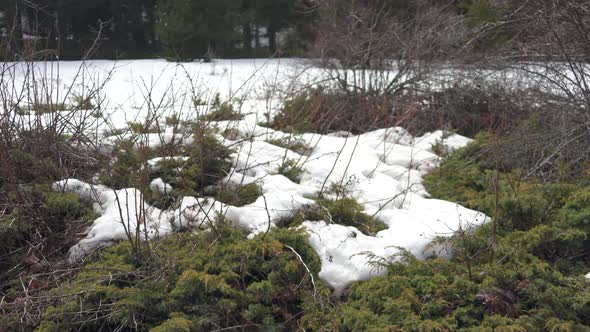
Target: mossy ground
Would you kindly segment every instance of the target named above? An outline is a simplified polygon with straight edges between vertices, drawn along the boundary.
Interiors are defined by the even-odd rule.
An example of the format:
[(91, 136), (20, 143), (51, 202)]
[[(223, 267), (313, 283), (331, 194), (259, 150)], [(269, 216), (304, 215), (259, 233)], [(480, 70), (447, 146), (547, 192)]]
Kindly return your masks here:
[(325, 222), (355, 227), (364, 234), (369, 235), (374, 235), (382, 230), (387, 229), (387, 225), (379, 220), (366, 214), (362, 206), (357, 201), (352, 198), (329, 199), (325, 198), (316, 198), (315, 204), (306, 205), (298, 210), (289, 218), (279, 223), (284, 227), (295, 227), (300, 225), (305, 221), (327, 221)]
[(265, 141), (271, 144), (291, 150), (302, 155), (309, 155), (312, 149), (312, 148), (307, 145), (302, 141), (292, 137), (287, 138), (277, 139), (270, 139)]
[[(230, 171), (232, 165), (230, 156), (233, 151), (218, 141), (211, 130), (194, 125), (191, 130), (195, 140), (190, 146), (164, 145), (158, 148), (138, 147), (133, 139), (121, 140), (113, 149), (113, 158), (114, 162), (103, 170), (100, 176), (100, 182), (114, 189), (133, 187), (140, 189), (148, 203), (161, 208), (168, 208), (172, 206), (176, 199), (186, 196), (202, 196), (204, 188), (214, 185)], [(171, 185), (173, 190), (166, 194), (149, 191), (149, 183), (156, 178), (161, 178), (166, 183)], [(148, 160), (157, 157), (164, 157), (153, 171), (148, 165)], [(178, 159), (178, 157), (186, 157), (186, 160)]]
[[(307, 244), (306, 235), (296, 231), (277, 229), (249, 240), (240, 232), (228, 225), (219, 224), (218, 232), (180, 233), (152, 243), (153, 251), (140, 260), (133, 256), (127, 243), (120, 243), (97, 254), (73, 277), (42, 294), (56, 297), (40, 317), (38, 330), (45, 331), (79, 329), (99, 331), (110, 331), (117, 328), (132, 329), (139, 324), (142, 329), (196, 331), (242, 326), (248, 330), (273, 329), (291, 329), (306, 323), (301, 319), (316, 307), (321, 311), (321, 301), (327, 301), (328, 291), (317, 278), (321, 261)], [(19, 326), (18, 317), (8, 315), (1, 318), (4, 327)], [(315, 277), (315, 286), (311, 281)]]
[(278, 166), (278, 173), (286, 177), (291, 181), (295, 183), (300, 183), (303, 172), (302, 165), (297, 160), (291, 159), (286, 159)]
[[(446, 153), (440, 167), (424, 177), (424, 186), (433, 197), (456, 202), (494, 217), (497, 227), (494, 240), (490, 223), (475, 230), (465, 229), (440, 242), (453, 247), (453, 259), (445, 260), (435, 257), (419, 261), (403, 250), (399, 261), (392, 264), (380, 257), (371, 257), (371, 267), (386, 272), (384, 276), (353, 284), (340, 299), (329, 298), (330, 292), (319, 279), (320, 260), (307, 242), (306, 235), (295, 227), (305, 220), (322, 220), (356, 227), (365, 234), (373, 235), (387, 226), (362, 212), (362, 206), (347, 194), (345, 186), (320, 198), (268, 233), (249, 239), (221, 218), (209, 231), (178, 233), (152, 241), (138, 252), (125, 241), (97, 252), (83, 265), (66, 273), (56, 268), (40, 273), (21, 268), (3, 276), (13, 280), (4, 284), (1, 326), (9, 329), (49, 331), (68, 330), (108, 331), (141, 329), (159, 331), (197, 331), (240, 327), (244, 330), (272, 330), (291, 329), (357, 331), (588, 331), (590, 322), (590, 284), (584, 277), (590, 265), (590, 182), (586, 175), (574, 181), (544, 182), (534, 178), (524, 178), (518, 162), (499, 164), (494, 159), (494, 142), (490, 134), (480, 133), (472, 144), (452, 153)], [(95, 217), (88, 203), (71, 194), (53, 193), (48, 187), (26, 186), (24, 191), (10, 191), (5, 198), (17, 200), (23, 194), (36, 210), (13, 208), (8, 218), (0, 219), (1, 255), (8, 258), (2, 268), (16, 267), (23, 256), (17, 251), (33, 241), (41, 246), (51, 243), (50, 249), (63, 255), (75, 237), (63, 237), (64, 242), (49, 240), (52, 236), (76, 233)], [(161, 177), (176, 188), (176, 195), (200, 195), (206, 187), (215, 186), (231, 167), (228, 157), (231, 151), (218, 142), (212, 133), (194, 128), (197, 142), (181, 152), (189, 161), (166, 161), (157, 172), (137, 173), (137, 167), (162, 151), (139, 150), (130, 142), (120, 144), (115, 151), (116, 161), (104, 181), (115, 187), (146, 185), (146, 178)], [(217, 199), (237, 206), (251, 203), (262, 193), (256, 183), (235, 188), (215, 187)], [(22, 179), (38, 179), (31, 165), (38, 165), (29, 155), (13, 151), (10, 157), (24, 166), (17, 175)], [(170, 198), (162, 206), (172, 205), (174, 197), (149, 196), (153, 203)], [(32, 286), (24, 301), (22, 295), (22, 282)]]
[(244, 185), (226, 185), (218, 186), (212, 193), (215, 199), (226, 204), (238, 207), (253, 203), (262, 195), (262, 191), (259, 185), (255, 183)]

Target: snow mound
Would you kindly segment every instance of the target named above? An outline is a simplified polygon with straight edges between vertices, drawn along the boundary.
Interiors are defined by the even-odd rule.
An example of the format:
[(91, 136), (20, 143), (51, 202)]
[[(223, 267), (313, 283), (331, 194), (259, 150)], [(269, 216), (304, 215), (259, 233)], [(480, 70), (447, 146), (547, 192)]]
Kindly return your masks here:
[[(323, 262), (319, 277), (338, 293), (354, 281), (364, 280), (385, 272), (370, 264), (370, 257), (379, 257), (392, 262), (402, 247), (420, 258), (434, 254), (448, 255), (447, 248), (440, 248), (432, 244), (437, 237), (450, 235), (458, 229), (480, 225), (486, 221), (486, 216), (453, 203), (429, 198), (421, 183), (423, 175), (439, 164), (439, 158), (432, 152), (432, 146), (444, 138), (441, 131), (414, 138), (401, 127), (382, 129), (356, 136), (304, 134), (294, 138), (310, 147), (311, 153), (305, 156), (285, 148), (268, 143), (268, 139), (287, 138), (289, 134), (258, 126), (253, 121), (243, 120), (235, 125), (240, 135), (254, 139), (241, 141), (224, 140), (224, 144), (237, 150), (233, 155), (234, 170), (221, 182), (234, 185), (256, 183), (261, 187), (263, 194), (254, 203), (241, 207), (230, 206), (209, 198), (184, 197), (176, 210), (164, 211), (145, 203), (142, 194), (135, 188), (115, 190), (70, 179), (54, 183), (54, 190), (73, 192), (94, 203), (100, 216), (90, 228), (86, 237), (70, 250), (70, 261), (79, 260), (93, 250), (127, 238), (138, 230), (149, 238), (163, 236), (175, 230), (186, 228), (207, 229), (221, 214), (235, 226), (253, 236), (267, 231), (305, 205), (315, 203), (309, 198), (326, 191), (334, 185), (342, 187), (365, 208), (365, 212), (383, 221), (389, 227), (373, 236), (365, 235), (356, 228), (320, 221), (307, 221), (302, 225), (309, 233), (309, 242)], [(301, 183), (295, 183), (277, 172), (285, 160), (293, 160), (302, 170)], [(451, 150), (466, 145), (470, 140), (457, 134), (444, 139)], [(173, 188), (158, 177), (151, 182), (150, 189), (159, 192), (170, 192)], [(156, 168), (160, 160), (155, 158), (149, 166)]]
[[(480, 225), (486, 221), (486, 216), (453, 203), (430, 199), (422, 184), (422, 177), (440, 162), (432, 147), (442, 142), (451, 150), (470, 143), (468, 138), (436, 131), (416, 138), (400, 127), (381, 129), (355, 136), (343, 131), (327, 135), (311, 134), (293, 135), (256, 125), (279, 110), (285, 97), (272, 91), (292, 91), (293, 78), (309, 87), (323, 80), (322, 71), (302, 61), (281, 59), (259, 60), (217, 60), (210, 64), (196, 63), (175, 64), (160, 60), (62, 62), (51, 64), (60, 74), (60, 84), (55, 86), (56, 96), (67, 95), (69, 83), (76, 81), (81, 66), (92, 77), (105, 79), (102, 93), (109, 98), (101, 103), (101, 114), (92, 130), (105, 145), (112, 145), (118, 140), (133, 137), (128, 127), (130, 122), (139, 123), (156, 118), (177, 117), (178, 122), (195, 119), (194, 96), (209, 100), (219, 92), (222, 100), (240, 100), (239, 110), (244, 117), (241, 121), (221, 121), (210, 124), (219, 128), (219, 133), (232, 132), (222, 142), (234, 150), (232, 171), (222, 182), (233, 185), (257, 183), (264, 194), (253, 203), (242, 207), (229, 206), (207, 197), (183, 197), (175, 209), (163, 211), (146, 203), (141, 192), (134, 188), (115, 190), (70, 179), (54, 183), (54, 190), (72, 192), (93, 203), (99, 216), (89, 228), (85, 237), (70, 250), (70, 261), (80, 260), (93, 250), (127, 238), (139, 229), (146, 238), (155, 238), (183, 228), (206, 229), (221, 215), (252, 236), (274, 227), (304, 205), (313, 203), (312, 198), (321, 193), (330, 197), (330, 188), (338, 186), (363, 206), (366, 213), (383, 221), (389, 227), (373, 236), (363, 234), (355, 228), (318, 221), (307, 221), (303, 225), (310, 235), (309, 242), (322, 260), (321, 278), (338, 292), (352, 282), (383, 273), (370, 265), (370, 256), (394, 260), (401, 246), (420, 258), (434, 253), (447, 254), (431, 243), (435, 238), (452, 234), (457, 229)], [(147, 133), (134, 136), (136, 144), (153, 148), (169, 144), (189, 145), (193, 140), (189, 133), (170, 126), (158, 127), (159, 133)], [(277, 172), (286, 161), (301, 168), (299, 183), (295, 183)], [(309, 151), (294, 151), (276, 145), (277, 140), (305, 143)], [(150, 191), (167, 192), (175, 189), (161, 179), (151, 179)], [(28, 67), (16, 65), (18, 83), (28, 76)], [(164, 159), (156, 157), (147, 163), (150, 171), (157, 171)], [(47, 71), (44, 62), (35, 71)], [(174, 161), (187, 161), (187, 157), (177, 156)], [(198, 87), (197, 96), (193, 94), (193, 87)], [(116, 132), (120, 135), (103, 137)]]
[(72, 179), (55, 182), (52, 188), (57, 191), (64, 191), (76, 193), (81, 197), (92, 202), (96, 212), (101, 216), (94, 221), (85, 238), (69, 250), (69, 261), (79, 261), (98, 248), (106, 246), (116, 241), (125, 240), (139, 233), (149, 238), (166, 235), (172, 231), (171, 222), (174, 216), (168, 211), (163, 211), (151, 206), (144, 201), (142, 193), (133, 187), (119, 190), (110, 190), (103, 186), (96, 186)]

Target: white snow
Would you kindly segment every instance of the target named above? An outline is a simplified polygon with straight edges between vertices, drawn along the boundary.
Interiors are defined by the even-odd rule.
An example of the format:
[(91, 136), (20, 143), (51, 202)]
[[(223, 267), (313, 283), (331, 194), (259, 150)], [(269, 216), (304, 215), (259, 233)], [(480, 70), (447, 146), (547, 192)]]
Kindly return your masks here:
[[(146, 118), (163, 117), (176, 112), (186, 118), (194, 117), (186, 93), (192, 78), (194, 86), (207, 91), (209, 96), (214, 92), (241, 98), (240, 112), (247, 114), (242, 121), (225, 121), (214, 124), (221, 130), (230, 129), (236, 133), (223, 140), (224, 144), (234, 149), (232, 172), (221, 182), (231, 185), (255, 183), (261, 186), (263, 194), (254, 203), (241, 207), (230, 206), (208, 198), (184, 197), (177, 207), (165, 212), (145, 203), (140, 192), (133, 188), (114, 190), (101, 186), (95, 186), (72, 179), (57, 182), (53, 189), (74, 192), (94, 203), (100, 216), (89, 229), (86, 237), (70, 250), (70, 260), (81, 260), (88, 252), (116, 241), (126, 239), (129, 232), (134, 233), (138, 228), (152, 238), (165, 235), (172, 231), (187, 227), (207, 229), (220, 213), (235, 226), (253, 236), (266, 231), (304, 205), (313, 203), (312, 198), (321, 192), (330, 196), (329, 189), (334, 185), (342, 187), (365, 208), (366, 213), (379, 219), (390, 227), (371, 237), (356, 229), (319, 220), (306, 221), (302, 226), (310, 233), (309, 242), (322, 260), (320, 278), (338, 292), (353, 282), (384, 273), (368, 264), (367, 252), (392, 261), (401, 246), (420, 258), (433, 254), (446, 256), (448, 252), (438, 252), (432, 241), (439, 236), (449, 236), (456, 230), (480, 225), (486, 221), (486, 216), (453, 203), (429, 198), (422, 184), (422, 176), (435, 167), (440, 160), (431, 149), (433, 145), (442, 140), (451, 150), (466, 145), (470, 140), (459, 135), (445, 136), (441, 130), (415, 138), (402, 128), (396, 127), (377, 130), (356, 136), (346, 133), (322, 135), (308, 133), (291, 137), (313, 148), (307, 156), (266, 142), (271, 139), (289, 138), (290, 134), (259, 126), (266, 112), (274, 112), (280, 105), (280, 98), (268, 95), (268, 86), (289, 82), (289, 74), (297, 70), (296, 61), (220, 61), (216, 63), (219, 74), (212, 74), (210, 64), (195, 63), (178, 65), (158, 60), (116, 62), (92, 61), (86, 65), (104, 75), (109, 68), (118, 67), (105, 87), (105, 113), (110, 116), (99, 126), (104, 129), (123, 128), (130, 121), (142, 121)], [(163, 134), (138, 135), (137, 142), (152, 147), (171, 142), (190, 143), (192, 138), (163, 125)], [(295, 160), (303, 171), (300, 183), (295, 183), (278, 173), (279, 166), (287, 160)], [(79, 62), (63, 62), (59, 68), (64, 71), (61, 80), (72, 79)], [(173, 188), (157, 177), (150, 184), (151, 191), (170, 192)], [(164, 102), (145, 105), (146, 85), (151, 87), (150, 96)], [(150, 169), (157, 170), (161, 157), (149, 161)], [(112, 143), (114, 138), (106, 138), (103, 143)], [(152, 105), (165, 105), (155, 109)]]
[(173, 187), (162, 180), (162, 178), (157, 178), (153, 180), (152, 180), (150, 184), (150, 190), (157, 193), (164, 194), (171, 193), (173, 189)]
[(103, 186), (96, 186), (72, 179), (55, 182), (52, 188), (57, 191), (73, 192), (84, 198), (93, 202), (96, 212), (101, 216), (94, 221), (85, 238), (69, 250), (69, 261), (75, 261), (80, 260), (96, 249), (118, 240), (126, 240), (129, 236), (134, 237), (138, 232), (145, 236), (152, 238), (165, 235), (172, 231), (173, 216), (171, 212), (165, 211), (152, 207), (143, 200), (143, 195), (136, 188), (129, 188), (118, 190), (110, 190)]
[[(266, 129), (267, 133), (250, 141), (238, 142), (226, 140), (225, 144), (237, 148), (233, 156), (234, 169), (222, 182), (233, 185), (256, 183), (261, 186), (263, 194), (254, 203), (241, 207), (229, 206), (209, 198), (185, 197), (177, 210), (161, 211), (146, 204), (147, 208), (146, 218), (149, 236), (164, 235), (172, 230), (189, 227), (206, 229), (214, 222), (217, 214), (221, 214), (235, 226), (253, 236), (266, 231), (304, 205), (314, 203), (310, 198), (334, 184), (342, 184), (357, 201), (362, 204), (369, 215), (374, 215), (390, 227), (372, 236), (362, 234), (357, 228), (317, 221), (306, 221), (303, 226), (310, 234), (310, 244), (322, 260), (321, 278), (336, 291), (340, 291), (353, 282), (384, 273), (369, 266), (367, 252), (392, 261), (401, 246), (420, 258), (434, 254), (446, 256), (447, 252), (433, 252), (432, 242), (438, 236), (449, 236), (456, 230), (480, 225), (487, 219), (484, 215), (453, 203), (429, 198), (421, 183), (423, 175), (438, 163), (438, 157), (432, 153), (430, 145), (423, 142), (432, 142), (442, 137), (442, 131), (414, 138), (401, 128), (390, 128), (367, 133), (359, 136), (338, 137), (330, 135), (305, 134), (297, 137), (315, 148), (308, 157), (263, 141), (268, 134), (274, 137), (287, 134)], [(126, 239), (126, 232), (120, 220), (133, 225), (137, 224), (141, 194), (135, 189), (113, 191), (101, 186), (95, 188), (100, 200), (92, 198), (92, 186), (70, 179), (65, 186), (60, 183), (55, 187), (78, 193), (82, 197), (101, 203), (101, 217), (95, 221), (89, 233), (70, 253), (73, 260), (83, 257), (85, 253), (106, 243)], [(285, 158), (298, 160), (304, 172), (300, 183), (295, 183), (276, 172)], [(161, 192), (174, 190), (159, 177), (150, 183), (150, 190)], [(447, 139), (457, 147), (467, 144), (470, 140), (455, 134)], [(118, 201), (123, 212), (130, 206), (129, 220), (125, 212), (121, 220)], [(253, 124), (249, 127), (242, 123), (240, 128), (251, 133)]]
[(184, 161), (184, 162), (188, 161), (189, 157), (180, 156), (176, 156), (178, 157), (158, 157), (150, 159), (147, 161), (148, 167), (151, 171), (156, 171), (160, 170), (161, 165), (160, 164), (165, 161), (171, 161), (180, 162)]

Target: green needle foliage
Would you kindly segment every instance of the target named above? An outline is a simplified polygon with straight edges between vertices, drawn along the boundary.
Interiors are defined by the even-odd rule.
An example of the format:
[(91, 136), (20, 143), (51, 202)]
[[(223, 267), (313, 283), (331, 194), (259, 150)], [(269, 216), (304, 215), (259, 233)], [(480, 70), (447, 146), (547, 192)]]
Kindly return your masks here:
[[(241, 232), (220, 221), (219, 228), (223, 234), (221, 238), (207, 232), (195, 233), (181, 233), (153, 243), (154, 252), (152, 257), (140, 262), (136, 261), (127, 248), (128, 243), (121, 243), (103, 251), (92, 259), (76, 276), (44, 294), (56, 297), (45, 310), (38, 327), (39, 331), (77, 330), (94, 331), (130, 330), (140, 326), (142, 330), (165, 331), (200, 331), (241, 326), (248, 330), (296, 328), (300, 318), (320, 305), (321, 297), (327, 295), (326, 290), (317, 279), (321, 261), (307, 244), (306, 235), (297, 231), (277, 229), (248, 241)], [(16, 326), (18, 318), (6, 314), (0, 321), (4, 327)], [(311, 274), (315, 279), (315, 287), (311, 280)]]

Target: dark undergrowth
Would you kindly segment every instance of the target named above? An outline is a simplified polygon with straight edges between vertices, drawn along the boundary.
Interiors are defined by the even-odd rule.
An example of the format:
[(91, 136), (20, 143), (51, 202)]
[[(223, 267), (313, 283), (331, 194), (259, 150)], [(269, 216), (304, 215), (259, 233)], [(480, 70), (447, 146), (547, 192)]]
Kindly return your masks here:
[[(267, 124), (275, 129), (295, 133), (313, 132), (323, 134), (342, 131), (360, 134), (376, 129), (401, 126), (414, 135), (420, 135), (442, 129), (452, 130), (459, 134), (471, 137), (483, 130), (498, 129), (505, 130), (521, 123), (526, 119), (534, 116), (542, 123), (546, 123), (552, 127), (565, 125), (562, 118), (558, 119), (554, 111), (557, 107), (566, 113), (571, 106), (557, 96), (531, 89), (513, 89), (491, 82), (456, 84), (437, 90), (429, 90), (388, 95), (341, 91), (322, 87), (307, 89), (287, 99), (279, 113)], [(566, 118), (575, 122), (581, 120), (572, 111)]]

